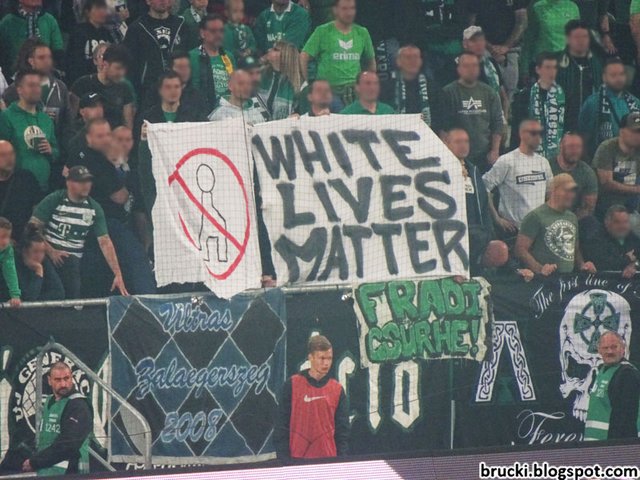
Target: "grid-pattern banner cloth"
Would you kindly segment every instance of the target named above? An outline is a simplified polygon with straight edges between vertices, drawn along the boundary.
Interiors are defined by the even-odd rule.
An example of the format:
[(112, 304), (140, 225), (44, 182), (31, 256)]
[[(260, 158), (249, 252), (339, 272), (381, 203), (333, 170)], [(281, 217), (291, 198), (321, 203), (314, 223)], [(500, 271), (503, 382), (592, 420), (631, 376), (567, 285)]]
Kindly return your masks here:
[[(273, 456), (272, 436), (277, 397), (285, 379), (286, 331), (286, 313), (284, 296), (280, 290), (274, 289), (258, 295), (240, 294), (226, 301), (210, 295), (196, 297), (182, 296), (161, 299), (120, 297), (110, 299), (108, 307), (113, 387), (146, 418), (150, 425), (153, 441), (153, 462), (165, 464), (200, 464), (266, 460)], [(140, 461), (143, 443), (142, 429), (127, 410), (114, 402), (112, 407), (111, 438), (111, 460), (118, 462)]]

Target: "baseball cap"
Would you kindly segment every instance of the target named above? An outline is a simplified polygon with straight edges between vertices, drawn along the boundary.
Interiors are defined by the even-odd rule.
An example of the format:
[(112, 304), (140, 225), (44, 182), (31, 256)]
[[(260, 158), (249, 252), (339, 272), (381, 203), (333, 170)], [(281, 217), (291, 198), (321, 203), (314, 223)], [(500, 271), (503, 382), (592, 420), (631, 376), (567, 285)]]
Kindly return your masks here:
[(563, 189), (568, 190), (577, 188), (578, 186), (577, 184), (571, 175), (566, 173), (562, 173), (552, 178), (550, 190), (553, 191), (557, 189)]
[(484, 35), (484, 33), (481, 27), (479, 26), (474, 26), (476, 25), (466, 28), (463, 32), (463, 40), (469, 40), (476, 36), (480, 35)]
[(82, 96), (79, 102), (79, 108), (89, 108), (97, 106), (98, 104), (102, 105), (103, 101), (102, 96), (98, 93), (88, 93)]
[(241, 57), (237, 62), (237, 68), (240, 70), (251, 70), (255, 68), (260, 68), (260, 64), (256, 58), (252, 56), (248, 56), (246, 57)]
[(84, 166), (79, 165), (70, 168), (68, 173), (67, 180), (77, 182), (87, 182), (93, 180), (94, 177), (88, 169)]
[(640, 113), (630, 113), (622, 117), (620, 124), (622, 128), (627, 128), (633, 130), (640, 131)]

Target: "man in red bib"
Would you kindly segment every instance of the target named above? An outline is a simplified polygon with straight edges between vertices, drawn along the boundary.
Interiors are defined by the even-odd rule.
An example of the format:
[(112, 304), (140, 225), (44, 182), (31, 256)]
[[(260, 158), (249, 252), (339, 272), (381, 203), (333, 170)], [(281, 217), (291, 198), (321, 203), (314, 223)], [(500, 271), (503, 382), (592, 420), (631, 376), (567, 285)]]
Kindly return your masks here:
[(326, 337), (318, 335), (312, 337), (308, 344), (308, 357), (310, 368), (292, 376), (284, 385), (274, 436), (274, 441), (278, 457), (283, 460), (301, 458), (309, 459), (342, 456), (347, 454), (350, 425), (348, 401), (342, 386), (334, 379), (329, 377), (333, 359), (332, 345)]

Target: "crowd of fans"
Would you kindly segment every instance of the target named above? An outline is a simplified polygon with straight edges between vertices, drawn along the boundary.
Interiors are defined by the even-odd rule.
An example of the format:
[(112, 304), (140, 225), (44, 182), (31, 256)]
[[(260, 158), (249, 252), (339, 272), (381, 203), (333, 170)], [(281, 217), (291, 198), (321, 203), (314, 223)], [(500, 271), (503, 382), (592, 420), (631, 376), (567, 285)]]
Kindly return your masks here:
[[(507, 271), (525, 278), (577, 271), (620, 271), (627, 278), (636, 273), (640, 228), (640, 75), (635, 74), (640, 55), (640, 0), (297, 0), (0, 0), (0, 257), (5, 299), (18, 306), (21, 300), (47, 300), (122, 293), (145, 294), (157, 292), (152, 269), (151, 212), (156, 196), (151, 167), (153, 160), (146, 139), (146, 122), (206, 122), (241, 117), (253, 124), (298, 116), (418, 114), (443, 140), (459, 160), (465, 179), (472, 275)], [(274, 284), (271, 262), (263, 259), (266, 285)]]

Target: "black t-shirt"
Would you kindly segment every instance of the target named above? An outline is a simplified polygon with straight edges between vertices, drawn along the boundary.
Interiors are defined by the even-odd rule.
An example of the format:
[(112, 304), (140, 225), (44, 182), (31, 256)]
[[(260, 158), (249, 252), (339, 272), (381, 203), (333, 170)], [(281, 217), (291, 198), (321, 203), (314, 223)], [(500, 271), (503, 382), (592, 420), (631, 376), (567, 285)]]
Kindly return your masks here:
[(515, 11), (527, 8), (527, 0), (475, 0), (470, 3), (471, 10), (476, 16), (475, 23), (482, 28), (489, 43), (497, 45), (503, 44), (508, 39), (512, 32), (515, 25)]
[(20, 169), (16, 169), (13, 175), (8, 179), (0, 182), (0, 216), (7, 218), (13, 224), (12, 238), (16, 240), (20, 240), (35, 206), (42, 198), (42, 193), (37, 181), (32, 173), (28, 171)]
[(93, 185), (90, 195), (94, 199), (102, 206), (106, 217), (121, 220), (125, 220), (127, 215), (124, 206), (117, 204), (111, 200), (110, 196), (124, 187), (124, 185), (118, 174), (114, 165), (100, 152), (86, 146), (76, 157), (69, 160), (67, 167), (79, 165), (85, 166), (94, 176)]
[(73, 85), (71, 90), (78, 98), (82, 98), (85, 94), (98, 93), (103, 99), (105, 117), (109, 122), (113, 129), (123, 124), (124, 120), (123, 115), (123, 107), (134, 102), (133, 94), (130, 88), (127, 84), (122, 82), (108, 85), (105, 85), (98, 80), (97, 73), (79, 78)]

